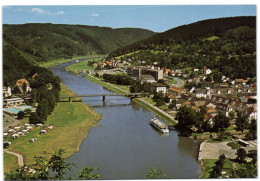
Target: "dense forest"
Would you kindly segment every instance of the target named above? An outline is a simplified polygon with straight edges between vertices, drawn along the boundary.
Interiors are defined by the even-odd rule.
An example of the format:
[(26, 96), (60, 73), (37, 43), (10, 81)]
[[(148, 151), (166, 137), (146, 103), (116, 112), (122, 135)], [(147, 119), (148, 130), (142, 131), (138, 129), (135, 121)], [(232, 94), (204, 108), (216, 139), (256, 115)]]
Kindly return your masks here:
[(3, 41), (7, 44), (11, 45), (24, 54), (27, 59), (33, 61), (48, 61), (52, 59), (63, 58), (69, 58), (75, 55), (84, 55), (93, 53), (100, 54), (105, 54), (120, 47), (125, 46), (139, 40), (146, 38), (155, 34), (154, 32), (148, 30), (135, 28), (124, 28), (114, 29), (106, 27), (75, 25), (47, 24), (40, 24), (34, 23), (36, 24), (10, 25), (3, 25)]
[(133, 65), (139, 60), (145, 60), (147, 64), (152, 64), (153, 62), (157, 62), (161, 68), (172, 68), (172, 69), (192, 67), (193, 68), (201, 68), (205, 66), (213, 71), (213, 77), (219, 77), (219, 75), (225, 75), (231, 78), (244, 78), (256, 76), (256, 17), (232, 17), (228, 18), (212, 19), (181, 26), (153, 36), (122, 48), (117, 49), (109, 54), (109, 59), (123, 55), (120, 59), (125, 60), (131, 59)]

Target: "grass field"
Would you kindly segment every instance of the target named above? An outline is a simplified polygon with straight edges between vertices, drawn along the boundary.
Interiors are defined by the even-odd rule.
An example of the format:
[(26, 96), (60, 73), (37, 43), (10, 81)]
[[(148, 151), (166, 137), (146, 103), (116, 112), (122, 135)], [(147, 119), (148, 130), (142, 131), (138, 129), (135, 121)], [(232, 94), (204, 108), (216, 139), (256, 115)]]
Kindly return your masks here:
[[(205, 159), (204, 158), (203, 163), (202, 169), (203, 171), (200, 177), (201, 178), (209, 178), (210, 174), (210, 173), (213, 169), (214, 165), (215, 167), (215, 161), (216, 163), (217, 159)], [(224, 164), (222, 170), (222, 171), (226, 171), (227, 173), (231, 173), (232, 167), (232, 161), (228, 160), (230, 159), (226, 159), (224, 160)]]
[(100, 58), (106, 56), (104, 55), (89, 55), (85, 56), (76, 56), (70, 59), (59, 59), (46, 62), (39, 63), (39, 65), (40, 67), (49, 68), (53, 66), (68, 62), (79, 59), (89, 58), (93, 58), (99, 56)]
[[(77, 152), (83, 140), (87, 137), (88, 133), (92, 127), (97, 126), (100, 119), (101, 115), (95, 112), (89, 107), (83, 103), (79, 102), (75, 102), (71, 103), (67, 102), (61, 102), (57, 104), (54, 112), (49, 116), (45, 124), (54, 126), (54, 128), (50, 130), (45, 134), (38, 134), (42, 128), (36, 128), (32, 131), (27, 134), (16, 139), (11, 139), (12, 145), (9, 150), (19, 152), (24, 156), (24, 160), (25, 164), (29, 164), (33, 163), (33, 159), (34, 155), (41, 155), (45, 157), (49, 157), (53, 152), (55, 148), (64, 148), (67, 152), (65, 155), (66, 157), (71, 155), (76, 152)], [(12, 167), (14, 163), (5, 162), (4, 168), (7, 169)], [(32, 138), (36, 138), (36, 142), (32, 143), (28, 141)], [(62, 88), (62, 93), (67, 92), (70, 90)]]
[(16, 169), (18, 164), (18, 161), (16, 156), (10, 154), (4, 153), (3, 156), (3, 162), (5, 167), (4, 168), (4, 172), (7, 173), (14, 169)]
[(167, 83), (171, 85), (172, 84), (177, 84), (177, 81), (174, 79), (173, 79)]

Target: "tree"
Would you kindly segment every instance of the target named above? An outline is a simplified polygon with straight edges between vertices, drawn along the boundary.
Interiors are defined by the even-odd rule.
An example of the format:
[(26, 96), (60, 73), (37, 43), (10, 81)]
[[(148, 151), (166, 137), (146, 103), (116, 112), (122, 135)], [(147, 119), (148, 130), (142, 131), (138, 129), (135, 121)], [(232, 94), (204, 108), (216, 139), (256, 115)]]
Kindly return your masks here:
[(180, 107), (176, 116), (178, 120), (178, 123), (176, 128), (182, 132), (189, 132), (191, 131), (190, 128), (193, 124), (194, 126), (196, 122), (196, 113), (192, 108), (185, 106), (181, 106), (183, 107)]
[(256, 178), (257, 176), (257, 167), (256, 165), (252, 163), (247, 163), (249, 164), (239, 164), (237, 168), (233, 170), (232, 169), (231, 177), (234, 178)]
[[(31, 165), (25, 165), (14, 170), (9, 173), (6, 174), (5, 180), (53, 180), (62, 179), (65, 173), (65, 171), (69, 170), (72, 164), (66, 162), (66, 160), (64, 156), (65, 151), (62, 149), (56, 149), (54, 153), (51, 155), (50, 159), (40, 156), (34, 156), (34, 160), (35, 162)], [(101, 176), (92, 172), (99, 170), (97, 168), (85, 167), (84, 167), (77, 178), (79, 180), (92, 179), (96, 179), (100, 177)], [(29, 172), (30, 167), (36, 169), (36, 172)]]
[(36, 111), (39, 118), (39, 120), (40, 120), (42, 121), (47, 119), (49, 112), (49, 105), (47, 101), (45, 100), (47, 99), (43, 99), (39, 104), (37, 107)]
[(251, 120), (249, 127), (249, 131), (246, 136), (248, 139), (252, 140), (257, 139), (257, 122), (254, 118), (253, 120)]
[(220, 130), (222, 131), (230, 125), (229, 120), (223, 113), (219, 113), (218, 115), (213, 118), (213, 130), (217, 132)]
[(70, 164), (68, 163), (67, 162), (64, 156), (63, 156), (65, 152), (65, 150), (61, 149), (55, 149), (55, 153), (53, 154), (49, 160), (48, 164), (52, 170), (52, 171), (57, 173), (54, 178), (57, 179), (61, 179), (63, 176), (65, 172), (65, 171), (70, 170)]
[(163, 170), (161, 169), (152, 168), (150, 169), (149, 170), (146, 176), (147, 179), (171, 179), (174, 177), (168, 176), (165, 175)]
[(14, 94), (18, 94), (21, 93), (21, 92), (18, 86), (15, 86), (12, 93)]
[(92, 172), (99, 170), (98, 168), (84, 167), (81, 171), (78, 177), (77, 176), (77, 180), (90, 180), (97, 179), (101, 176)]
[(237, 127), (236, 129), (243, 132), (244, 130), (245, 129), (249, 127), (248, 118), (247, 116), (239, 112), (238, 111), (237, 120), (236, 118), (236, 123), (235, 123)]
[(23, 119), (25, 115), (26, 114), (22, 111), (19, 111), (17, 115), (18, 119)]
[(24, 112), (26, 116), (27, 114), (27, 116), (31, 114), (31, 109), (25, 109)]
[(162, 99), (156, 99), (155, 102), (156, 102), (156, 106), (161, 106), (165, 105), (165, 101)]
[(230, 113), (229, 111), (229, 117), (232, 121), (237, 115), (235, 111), (231, 111)]
[(31, 112), (29, 119), (30, 124), (36, 124), (40, 122), (39, 119), (37, 112)]
[(239, 148), (236, 153), (237, 156), (236, 159), (239, 163), (241, 163), (245, 162), (246, 155), (246, 151), (242, 148)]

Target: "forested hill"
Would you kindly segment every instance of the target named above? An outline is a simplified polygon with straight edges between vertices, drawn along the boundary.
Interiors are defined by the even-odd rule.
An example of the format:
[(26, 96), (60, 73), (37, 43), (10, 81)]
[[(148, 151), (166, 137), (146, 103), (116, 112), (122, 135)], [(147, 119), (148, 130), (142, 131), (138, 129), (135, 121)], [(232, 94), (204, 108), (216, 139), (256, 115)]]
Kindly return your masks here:
[(51, 59), (62, 58), (69, 58), (75, 55), (84, 55), (92, 53), (102, 54), (106, 54), (113, 50), (127, 45), (139, 40), (146, 38), (155, 34), (154, 32), (145, 29), (129, 28), (114, 29), (106, 27), (75, 25), (49, 24), (40, 24), (34, 23), (36, 24), (10, 25), (3, 25), (3, 39), (6, 43), (11, 45), (25, 55), (27, 59), (39, 61), (47, 61)]
[(221, 73), (232, 78), (243, 78), (251, 77), (256, 75), (256, 16), (250, 16), (248, 17), (230, 17), (226, 18), (212, 19), (201, 21), (171, 29), (162, 33), (157, 34), (146, 39), (134, 43), (125, 47), (117, 49), (109, 54), (109, 58), (113, 58), (119, 56), (123, 59), (128, 59), (132, 57), (136, 60), (146, 60), (146, 63), (158, 62), (160, 67), (165, 68), (183, 68), (188, 67), (201, 68), (206, 65), (209, 69), (214, 69), (215, 77)]

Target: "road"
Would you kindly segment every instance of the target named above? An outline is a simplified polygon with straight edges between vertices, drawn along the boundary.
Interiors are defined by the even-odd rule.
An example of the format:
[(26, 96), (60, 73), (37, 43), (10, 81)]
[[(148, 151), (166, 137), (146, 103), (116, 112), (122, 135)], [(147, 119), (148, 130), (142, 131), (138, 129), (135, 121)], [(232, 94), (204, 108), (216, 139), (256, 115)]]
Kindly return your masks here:
[[(21, 121), (16, 119), (9, 115), (5, 113), (2, 115), (4, 115), (3, 122), (3, 130), (4, 132), (8, 131), (10, 125), (11, 126), (16, 126), (25, 124)], [(8, 121), (9, 120), (11, 121)]]
[(20, 166), (24, 166), (23, 157), (23, 156), (18, 153), (13, 152), (6, 150), (5, 152), (9, 154), (15, 155), (18, 159), (18, 165)]
[(183, 86), (184, 85), (184, 81), (182, 79), (176, 78), (172, 78), (178, 82), (173, 86), (179, 87), (179, 88)]
[(177, 123), (178, 123), (178, 121), (174, 119), (175, 118), (164, 111), (157, 107), (146, 101), (142, 98), (135, 98), (149, 105), (153, 108), (157, 110), (159, 112), (165, 116), (173, 120)]

